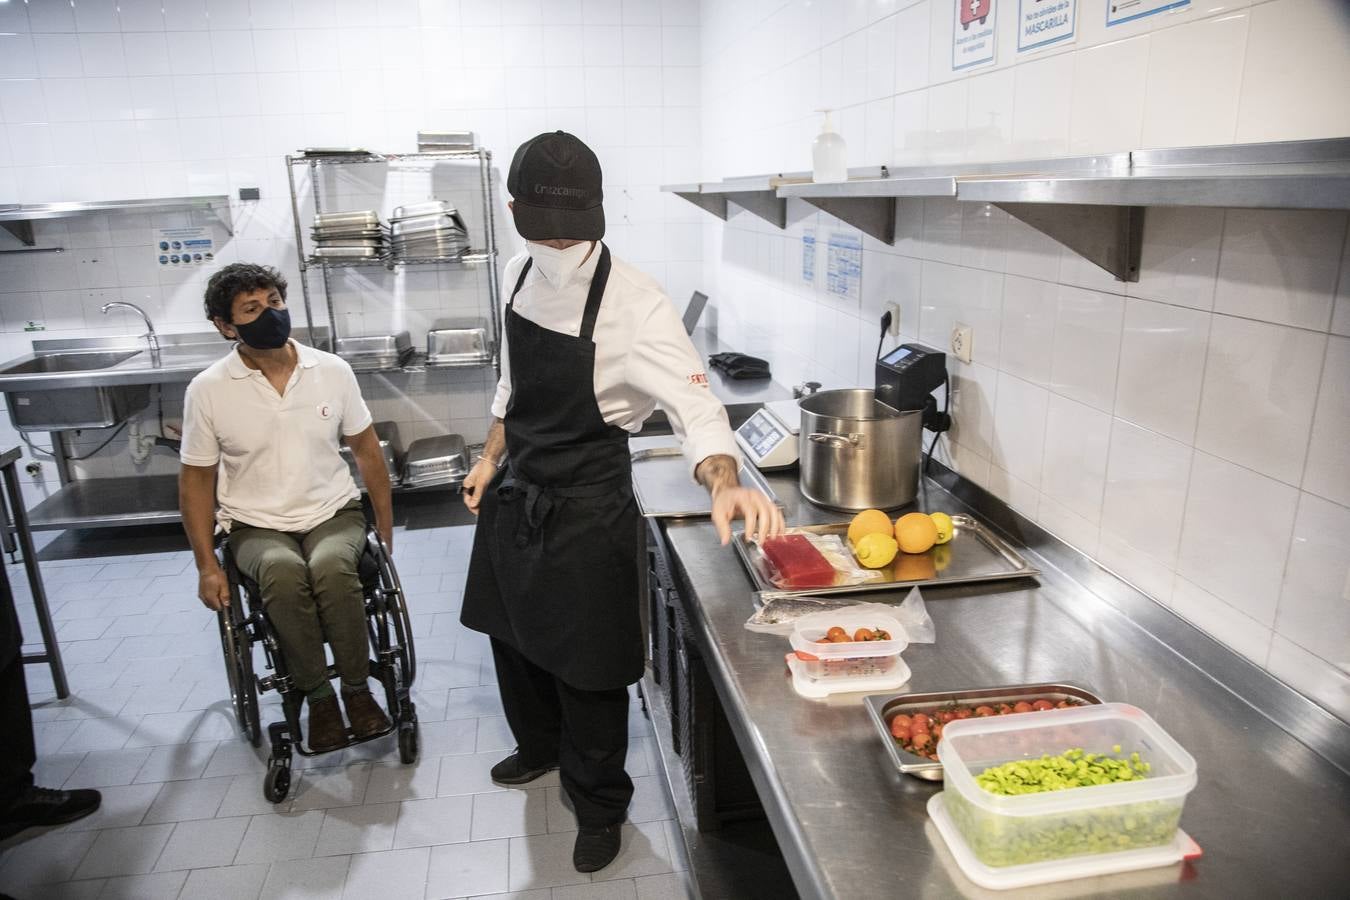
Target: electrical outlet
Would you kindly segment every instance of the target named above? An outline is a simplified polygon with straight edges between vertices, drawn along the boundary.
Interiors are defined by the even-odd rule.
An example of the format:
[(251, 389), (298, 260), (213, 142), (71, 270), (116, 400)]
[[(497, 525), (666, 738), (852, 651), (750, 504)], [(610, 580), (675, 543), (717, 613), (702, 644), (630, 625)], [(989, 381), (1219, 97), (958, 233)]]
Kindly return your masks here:
[(951, 335), (950, 347), (953, 355), (966, 364), (971, 362), (973, 346), (973, 332), (972, 327), (959, 322), (954, 325)]
[(888, 331), (889, 336), (898, 336), (900, 332), (900, 308), (898, 303), (888, 303), (885, 308), (891, 315), (891, 319)]

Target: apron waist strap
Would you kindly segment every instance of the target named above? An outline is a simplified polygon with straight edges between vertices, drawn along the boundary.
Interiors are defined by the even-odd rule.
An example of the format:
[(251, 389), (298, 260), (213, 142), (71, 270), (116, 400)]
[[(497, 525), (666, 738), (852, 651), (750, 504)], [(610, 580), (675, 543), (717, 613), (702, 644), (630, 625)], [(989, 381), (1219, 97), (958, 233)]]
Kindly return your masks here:
[(512, 469), (496, 492), (503, 502), (524, 501), (524, 515), (520, 517), (515, 540), (516, 546), (521, 549), (528, 545), (543, 526), (559, 500), (576, 499), (592, 499), (608, 495), (621, 488), (631, 480), (631, 472), (626, 472), (603, 481), (588, 484), (547, 487), (523, 479)]

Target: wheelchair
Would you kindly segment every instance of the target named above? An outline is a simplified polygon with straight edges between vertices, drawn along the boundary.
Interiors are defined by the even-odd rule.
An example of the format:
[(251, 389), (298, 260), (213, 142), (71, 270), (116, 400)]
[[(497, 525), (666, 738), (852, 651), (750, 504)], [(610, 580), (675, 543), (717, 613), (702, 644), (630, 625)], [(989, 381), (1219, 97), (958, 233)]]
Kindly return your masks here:
[[(271, 750), (264, 782), (264, 796), (274, 804), (282, 801), (290, 794), (293, 751), (307, 757), (330, 751), (311, 751), (302, 737), (301, 712), (305, 696), (295, 688), (279, 646), (275, 630), (266, 617), (259, 587), (238, 569), (223, 537), (216, 548), (229, 583), (230, 606), (218, 612), (219, 630), (233, 709), (244, 738), (254, 747), (260, 747), (263, 734), (259, 704), (259, 693), (274, 690), (281, 696), (284, 720), (266, 726)], [(357, 568), (363, 590), (368, 635), (373, 655), (371, 670), (384, 688), (391, 727), (360, 740), (348, 728), (348, 741), (341, 749), (378, 739), (396, 731), (400, 762), (410, 765), (418, 760), (420, 740), (417, 715), (410, 691), (416, 675), (416, 656), (406, 599), (392, 561), (374, 526), (367, 525), (364, 548)], [(255, 675), (252, 645), (262, 644), (266, 668), (271, 674)], [(329, 680), (339, 677), (331, 664), (326, 670)]]

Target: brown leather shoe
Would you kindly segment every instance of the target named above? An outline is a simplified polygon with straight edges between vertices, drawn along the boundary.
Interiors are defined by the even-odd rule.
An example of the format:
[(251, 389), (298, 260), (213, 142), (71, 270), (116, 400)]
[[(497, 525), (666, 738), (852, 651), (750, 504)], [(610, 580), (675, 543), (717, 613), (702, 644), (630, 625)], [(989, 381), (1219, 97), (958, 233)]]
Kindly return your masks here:
[(310, 750), (316, 752), (325, 752), (341, 748), (347, 744), (346, 731), (336, 694), (320, 700), (308, 700), (309, 713), (307, 737)]
[(344, 705), (354, 733), (357, 738), (366, 738), (388, 729), (391, 725), (388, 717), (375, 701), (369, 690), (343, 694)]

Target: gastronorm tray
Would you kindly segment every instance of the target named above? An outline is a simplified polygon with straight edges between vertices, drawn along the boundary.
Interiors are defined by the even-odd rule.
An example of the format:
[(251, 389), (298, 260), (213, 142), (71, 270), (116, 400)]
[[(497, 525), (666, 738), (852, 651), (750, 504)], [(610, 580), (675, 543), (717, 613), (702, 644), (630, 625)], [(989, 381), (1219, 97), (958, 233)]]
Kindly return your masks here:
[(403, 486), (413, 488), (454, 483), (461, 480), (468, 473), (468, 452), (462, 436), (454, 433), (416, 440), (408, 449), (404, 469)]
[(898, 771), (926, 780), (943, 781), (943, 764), (903, 750), (890, 731), (890, 719), (902, 713), (910, 713), (953, 704), (976, 705), (1001, 702), (1014, 703), (1018, 701), (1043, 698), (1057, 701), (1067, 699), (1083, 701), (1087, 705), (1100, 705), (1103, 699), (1087, 688), (1069, 683), (1034, 683), (1027, 684), (936, 692), (870, 695), (864, 698), (864, 705), (886, 748), (889, 756)]
[(426, 365), (433, 367), (456, 367), (485, 364), (491, 360), (492, 350), (488, 337), (488, 325), (486, 320), (480, 317), (442, 319), (436, 320), (428, 331)]
[[(954, 535), (947, 544), (937, 545), (924, 554), (897, 554), (895, 562), (881, 569), (882, 578), (856, 584), (793, 588), (780, 588), (771, 581), (770, 567), (758, 544), (748, 540), (742, 531), (732, 541), (739, 556), (749, 572), (757, 590), (764, 599), (897, 590), (904, 587), (960, 584), (1039, 575), (1039, 570), (1031, 565), (1009, 544), (972, 517), (953, 514)], [(848, 522), (833, 524), (789, 527), (787, 532), (825, 535), (840, 535), (847, 542)]]
[(313, 253), (313, 257), (318, 258), (373, 260), (381, 258), (384, 250), (380, 247), (360, 247), (340, 246), (324, 247), (316, 247)]
[[(646, 518), (693, 518), (711, 516), (711, 498), (706, 488), (694, 481), (690, 476), (688, 465), (679, 447), (666, 446), (639, 450), (632, 452), (634, 490), (642, 513)], [(756, 467), (743, 462), (738, 472), (742, 486), (755, 487), (781, 508), (782, 504)]]

